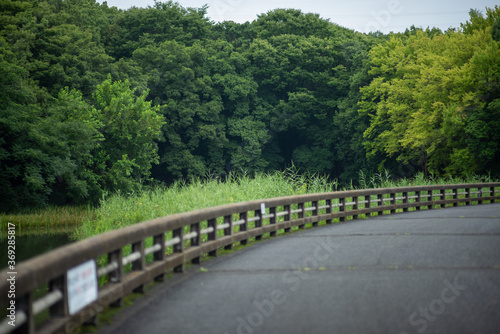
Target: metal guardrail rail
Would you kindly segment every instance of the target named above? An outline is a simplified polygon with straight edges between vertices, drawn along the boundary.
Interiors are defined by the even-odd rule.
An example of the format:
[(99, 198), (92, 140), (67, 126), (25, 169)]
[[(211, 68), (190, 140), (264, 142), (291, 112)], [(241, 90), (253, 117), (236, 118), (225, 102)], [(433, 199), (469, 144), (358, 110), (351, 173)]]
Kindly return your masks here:
[[(5, 302), (6, 307), (15, 299), (15, 327), (9, 324), (9, 315), (0, 324), (0, 333), (68, 333), (95, 316), (109, 305), (121, 303), (122, 298), (134, 291), (143, 292), (146, 284), (153, 281), (163, 281), (167, 272), (182, 273), (187, 262), (198, 264), (205, 254), (216, 256), (219, 249), (231, 249), (237, 243), (246, 244), (249, 238), (261, 239), (267, 233), (272, 237), (276, 236), (278, 231), (288, 232), (294, 227), (304, 228), (307, 223), (316, 226), (323, 220), (329, 225), (335, 218), (344, 221), (350, 217), (355, 220), (361, 215), (394, 213), (398, 210), (405, 212), (410, 210), (431, 209), (438, 207), (490, 203), (500, 200), (500, 183), (489, 183), (402, 187), (346, 191), (283, 197), (231, 204), (163, 217), (99, 235), (55, 250), (23, 262), (17, 265), (14, 286), (9, 279), (9, 269), (2, 270), (0, 285), (0, 294), (2, 302), (14, 288), (15, 298)], [(101, 281), (96, 300), (72, 315), (69, 311), (68, 300), (68, 271), (90, 260), (97, 260), (96, 272)], [(48, 293), (35, 300), (35, 292), (41, 287), (48, 287)], [(35, 319), (41, 313), (43, 320)]]

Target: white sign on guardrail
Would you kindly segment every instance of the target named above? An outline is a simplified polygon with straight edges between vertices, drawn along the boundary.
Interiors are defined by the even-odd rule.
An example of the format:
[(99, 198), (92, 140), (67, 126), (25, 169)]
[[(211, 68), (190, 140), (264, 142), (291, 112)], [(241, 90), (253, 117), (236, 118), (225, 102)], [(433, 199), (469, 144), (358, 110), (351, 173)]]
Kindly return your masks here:
[(90, 260), (82, 264), (67, 271), (67, 289), (69, 313), (74, 314), (97, 299), (98, 293), (97, 273), (95, 260)]

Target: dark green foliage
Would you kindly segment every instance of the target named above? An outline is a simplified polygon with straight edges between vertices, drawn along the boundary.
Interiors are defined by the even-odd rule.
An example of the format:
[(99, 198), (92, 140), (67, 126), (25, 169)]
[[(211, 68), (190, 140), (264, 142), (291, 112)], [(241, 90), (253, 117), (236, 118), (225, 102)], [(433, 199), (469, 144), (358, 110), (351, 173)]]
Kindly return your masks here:
[(492, 27), (492, 39), (497, 42), (500, 42), (500, 18), (497, 18), (495, 22)]
[[(278, 9), (261, 15), (254, 22), (241, 24), (231, 22), (213, 23), (206, 16), (206, 8), (185, 8), (174, 2), (156, 2), (153, 7), (122, 10), (98, 4), (95, 0), (0, 0), (0, 210), (7, 211), (23, 206), (38, 206), (50, 203), (95, 203), (107, 192), (131, 193), (146, 184), (212, 175), (223, 177), (233, 172), (258, 173), (294, 166), (305, 173), (329, 175), (344, 185), (357, 178), (359, 170), (372, 173), (380, 166), (391, 169), (396, 176), (402, 165), (423, 156), (440, 171), (455, 174), (470, 172), (498, 172), (500, 132), (498, 60), (499, 20), (498, 9), (488, 9), (485, 17), (478, 11), (471, 11), (471, 20), (462, 25), (463, 32), (410, 28), (403, 34), (359, 33), (341, 27), (315, 14), (306, 14), (294, 9)], [(414, 70), (410, 61), (434, 39), (457, 38), (457, 46), (463, 34), (487, 46), (472, 56), (466, 50), (455, 57), (450, 49), (432, 51), (455, 61), (451, 65), (470, 64), (452, 77), (455, 82), (464, 82), (464, 89), (453, 91), (456, 105), (443, 107), (421, 98), (426, 107), (446, 114), (434, 118), (433, 128), (421, 122), (405, 138), (408, 143), (425, 128), (438, 141), (423, 147), (439, 153), (423, 154), (421, 150), (409, 150), (397, 161), (393, 151), (375, 150), (384, 141), (376, 136), (384, 133), (385, 138), (399, 138), (385, 118), (374, 116), (385, 107), (389, 113), (399, 110), (408, 118), (413, 114), (395, 106), (406, 102), (407, 96), (393, 93), (394, 100), (384, 105), (386, 86), (376, 84), (386, 80), (406, 79), (402, 87), (408, 86)], [(400, 38), (405, 58), (395, 52), (400, 47), (395, 38)], [(407, 59), (394, 74), (394, 67), (400, 59)], [(371, 130), (373, 143), (367, 143), (366, 130)], [(469, 88), (474, 87), (474, 103)], [(432, 52), (425, 57), (436, 58)]]
[(114, 21), (107, 29), (105, 39), (105, 45), (109, 54), (117, 59), (125, 57), (130, 58), (136, 49), (159, 43), (166, 41), (173, 40), (185, 45), (190, 45), (196, 40), (202, 40), (210, 37), (212, 27), (207, 18), (203, 17), (206, 13), (206, 6), (198, 9), (181, 7), (177, 2), (170, 1), (168, 2), (156, 2), (154, 7), (144, 8), (138, 8), (134, 7), (115, 16)]

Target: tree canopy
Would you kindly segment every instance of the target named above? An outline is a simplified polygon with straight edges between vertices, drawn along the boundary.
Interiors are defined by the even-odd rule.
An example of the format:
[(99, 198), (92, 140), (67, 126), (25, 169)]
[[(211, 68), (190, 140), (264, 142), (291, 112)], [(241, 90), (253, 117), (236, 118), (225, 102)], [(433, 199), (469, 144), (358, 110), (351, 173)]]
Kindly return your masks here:
[(422, 29), (411, 26), (404, 34), (363, 34), (339, 26), (314, 14), (292, 9), (278, 9), (259, 15), (255, 21), (241, 24), (228, 21), (216, 24), (206, 17), (206, 8), (185, 8), (174, 2), (157, 2), (151, 7), (122, 10), (91, 0), (0, 0), (0, 188), (0, 211), (16, 210), (19, 206), (95, 202), (107, 192), (132, 192), (144, 185), (212, 175), (223, 176), (231, 172), (265, 172), (294, 165), (304, 171), (327, 174), (345, 184), (356, 178), (359, 171), (374, 172), (381, 168), (395, 169), (417, 160), (421, 171), (447, 175), (465, 175), (469, 173), (489, 173), (499, 176), (500, 142), (500, 10), (498, 6), (481, 11), (471, 10), (470, 19), (455, 30)]
[[(464, 175), (471, 173), (484, 173), (498, 170), (499, 148), (498, 136), (500, 115), (498, 110), (500, 63), (499, 43), (493, 39), (491, 19), (485, 19), (475, 11), (471, 11), (471, 19), (460, 32), (450, 31), (443, 34), (434, 35), (423, 31), (418, 31), (410, 36), (392, 36), (388, 42), (374, 47), (370, 54), (370, 74), (374, 76), (370, 84), (361, 88), (362, 95), (361, 112), (370, 116), (370, 126), (364, 131), (365, 143), (369, 155), (381, 152), (405, 162), (413, 159), (421, 162), (423, 170), (439, 174)], [(488, 16), (499, 16), (498, 6), (495, 11), (488, 10)]]

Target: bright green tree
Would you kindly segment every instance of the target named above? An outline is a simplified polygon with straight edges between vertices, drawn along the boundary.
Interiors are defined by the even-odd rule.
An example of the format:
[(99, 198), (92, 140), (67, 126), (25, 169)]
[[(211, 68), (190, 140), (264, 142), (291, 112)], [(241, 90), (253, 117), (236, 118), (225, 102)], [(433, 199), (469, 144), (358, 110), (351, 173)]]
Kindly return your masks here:
[[(484, 173), (498, 158), (498, 146), (495, 140), (495, 130), (498, 126), (494, 116), (496, 112), (494, 97), (498, 89), (497, 81), (499, 57), (497, 43), (491, 39), (491, 26), (483, 29), (481, 24), (474, 24), (477, 19), (473, 18), (470, 25), (479, 27), (466, 33), (450, 31), (443, 35), (430, 35), (420, 31), (406, 38), (394, 37), (385, 44), (375, 47), (370, 54), (371, 68), (369, 73), (375, 77), (370, 84), (362, 88), (363, 99), (360, 103), (361, 112), (371, 117), (370, 127), (365, 131), (366, 145), (369, 156), (382, 152), (403, 162), (414, 160), (421, 161), (424, 172), (447, 173), (458, 175), (470, 173)], [(486, 140), (488, 135), (492, 140)]]
[(130, 191), (136, 189), (141, 183), (150, 179), (152, 165), (159, 162), (157, 143), (162, 138), (161, 129), (165, 122), (163, 117), (159, 113), (159, 107), (151, 107), (151, 102), (146, 101), (147, 91), (138, 96), (135, 95), (128, 81), (123, 82), (119, 81), (113, 82), (109, 76), (107, 80), (100, 84), (93, 95), (100, 125), (99, 131), (103, 139), (96, 153), (98, 170), (102, 174), (100, 183), (104, 190), (113, 190)]

